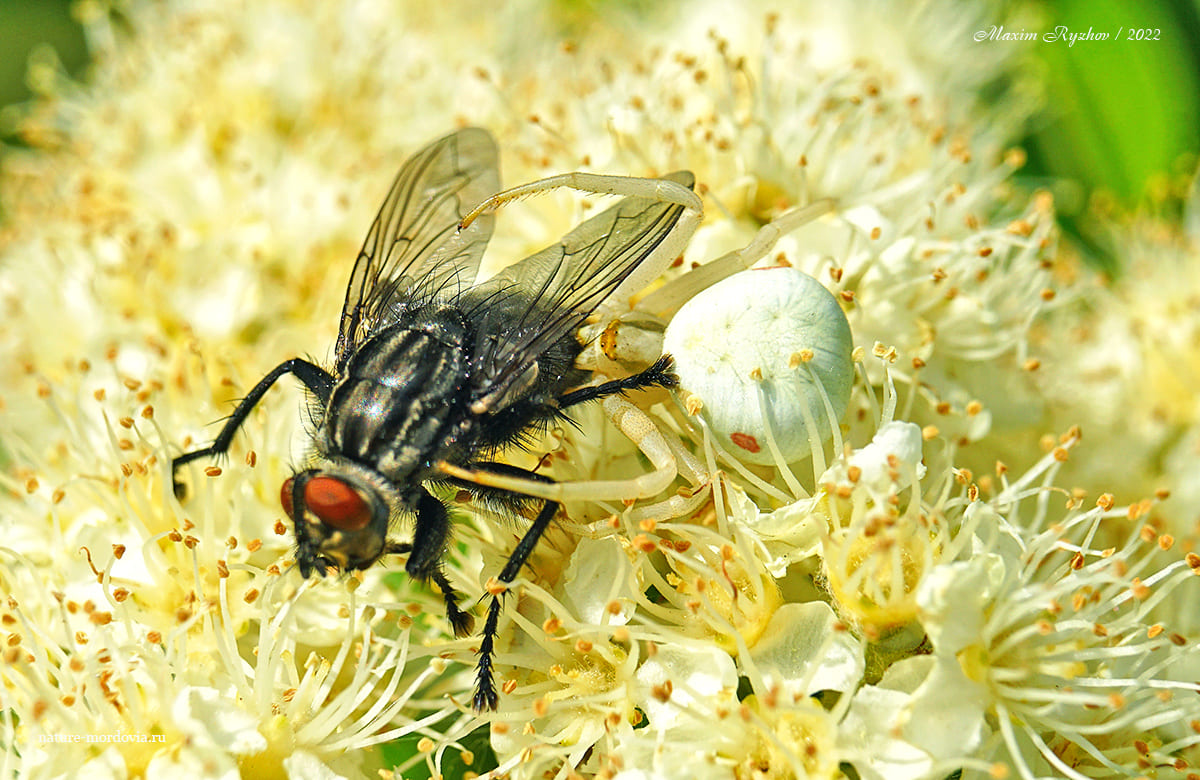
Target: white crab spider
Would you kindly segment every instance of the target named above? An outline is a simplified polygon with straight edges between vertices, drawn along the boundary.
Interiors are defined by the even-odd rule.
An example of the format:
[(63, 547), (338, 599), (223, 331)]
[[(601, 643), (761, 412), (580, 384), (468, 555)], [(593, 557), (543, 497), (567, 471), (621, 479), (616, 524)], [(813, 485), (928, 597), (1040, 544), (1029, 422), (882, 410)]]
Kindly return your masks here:
[[(751, 242), (677, 278), (643, 298), (635, 307), (629, 307), (627, 300), (663, 273), (667, 265), (680, 255), (702, 219), (703, 207), (699, 197), (681, 182), (670, 178), (652, 179), (573, 172), (510, 188), (485, 200), (463, 218), (459, 228), (466, 229), (477, 217), (512, 200), (565, 187), (589, 193), (644, 198), (685, 207), (676, 227), (598, 311), (600, 320), (583, 331), (593, 345), (580, 359), (580, 365), (602, 372), (613, 363), (649, 363), (662, 354), (661, 322), (699, 292), (760, 261), (782, 237), (833, 209), (833, 201), (825, 199), (789, 211), (762, 227)], [(540, 482), (520, 477), (473, 471), (442, 462), (438, 468), (448, 475), (465, 481), (557, 502), (646, 499), (658, 496), (680, 476), (690, 483), (691, 490), (630, 511), (636, 519), (677, 517), (702, 503), (711, 478), (707, 468), (683, 444), (675, 433), (666, 430), (643, 410), (618, 396), (610, 396), (601, 402), (606, 416), (649, 460), (653, 470), (630, 479)]]

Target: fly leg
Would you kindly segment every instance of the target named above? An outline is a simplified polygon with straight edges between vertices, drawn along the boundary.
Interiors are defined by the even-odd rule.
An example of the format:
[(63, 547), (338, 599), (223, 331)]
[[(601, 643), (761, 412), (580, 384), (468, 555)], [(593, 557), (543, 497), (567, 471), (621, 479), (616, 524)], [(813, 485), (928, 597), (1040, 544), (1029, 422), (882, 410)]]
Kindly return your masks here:
[(175, 495), (182, 499), (185, 489), (176, 476), (180, 467), (194, 460), (223, 455), (227, 452), (237, 431), (246, 420), (252, 410), (276, 381), (285, 374), (293, 374), (323, 403), (327, 402), (335, 381), (334, 376), (318, 366), (303, 359), (296, 358), (284, 361), (259, 381), (256, 385), (238, 404), (210, 446), (182, 454), (171, 461), (171, 473)]
[(388, 544), (385, 553), (411, 553), (405, 567), (408, 575), (418, 581), (433, 580), (442, 592), (448, 619), (456, 636), (467, 636), (473, 628), (473, 618), (458, 607), (458, 595), (452, 588), (441, 567), (441, 562), (450, 531), (450, 522), (446, 506), (422, 487), (417, 503), (415, 527), (412, 544), (399, 543)]
[[(469, 475), (469, 480), (453, 476), (447, 481), (465, 488), (479, 497), (513, 509), (528, 503), (533, 490), (528, 486), (536, 486), (536, 492), (566, 488), (565, 493), (572, 493), (571, 488), (587, 489), (596, 482), (557, 483), (542, 475), (503, 463), (474, 463), (472, 470), (452, 469), (457, 473)], [(495, 710), (498, 704), (494, 667), (495, 642), (504, 591), (494, 592), (486, 616), (478, 653), (477, 676), (473, 704), (476, 711)], [(503, 585), (508, 585), (516, 578), (561, 505), (559, 501), (546, 499), (533, 522), (517, 544), (497, 579)], [(676, 441), (678, 451), (685, 459), (685, 472), (694, 485), (699, 486), (702, 480), (698, 473), (702, 466)], [(703, 498), (703, 490), (696, 489), (689, 497), (675, 497), (642, 509), (648, 514), (662, 514), (661, 506), (673, 506), (682, 501), (691, 504), (694, 496)], [(616, 399), (638, 413), (642, 412), (624, 400), (613, 396), (606, 400)], [(675, 469), (673, 460), (669, 475), (674, 479)], [(665, 451), (671, 452), (673, 447), (664, 444)]]
[[(476, 688), (473, 698), (473, 706), (476, 711), (493, 710), (497, 708), (499, 699), (495, 683), (494, 663), (495, 643), (504, 591), (492, 592), (482, 633), (478, 653)], [(510, 555), (497, 580), (505, 587), (514, 580), (528, 559), (561, 505), (553, 501), (546, 501)], [(461, 486), (483, 499), (514, 510), (528, 503), (528, 496), (452, 478), (451, 482)], [(527, 480), (533, 484), (553, 484), (549, 478), (521, 468), (502, 463), (481, 462), (472, 465), (483, 470), (470, 473), (502, 473), (513, 479)]]
[[(477, 711), (496, 710), (498, 703), (498, 696), (495, 685), (493, 666), (494, 644), (497, 631), (503, 593), (492, 595), (481, 637), (477, 670), (476, 689), (473, 699), (473, 706)], [(516, 577), (559, 508), (559, 503), (547, 501), (510, 556), (498, 579), (503, 584), (507, 585)]]
[[(435, 568), (425, 577), (413, 579), (430, 579), (437, 584), (442, 593), (447, 613), (447, 617), (456, 636), (461, 637), (469, 635), (472, 631), (474, 622), (472, 616), (458, 608), (458, 595), (449, 582), (444, 573), (440, 568)], [(383, 553), (402, 555), (412, 552), (413, 545), (406, 543), (389, 543)]]
[(558, 407), (563, 409), (592, 400), (656, 386), (672, 389), (678, 385), (678, 379), (672, 371), (673, 361), (669, 355), (663, 355), (650, 366), (639, 373), (623, 378), (607, 381), (598, 385), (588, 386), (567, 393), (556, 399)]

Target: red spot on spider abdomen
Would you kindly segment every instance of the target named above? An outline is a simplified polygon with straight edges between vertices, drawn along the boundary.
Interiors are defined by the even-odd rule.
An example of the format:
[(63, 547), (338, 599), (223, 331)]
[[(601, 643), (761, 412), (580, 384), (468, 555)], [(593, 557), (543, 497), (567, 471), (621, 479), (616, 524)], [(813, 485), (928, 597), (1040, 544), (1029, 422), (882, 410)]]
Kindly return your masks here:
[(761, 447), (754, 436), (740, 432), (736, 432), (729, 435), (731, 440), (737, 447), (752, 453), (756, 453), (760, 451)]

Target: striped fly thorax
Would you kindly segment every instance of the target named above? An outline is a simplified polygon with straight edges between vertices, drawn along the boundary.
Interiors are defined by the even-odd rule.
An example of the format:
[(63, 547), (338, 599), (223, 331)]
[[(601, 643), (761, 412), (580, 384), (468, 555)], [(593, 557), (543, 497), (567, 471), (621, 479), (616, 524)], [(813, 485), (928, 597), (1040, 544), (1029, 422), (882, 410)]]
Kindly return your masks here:
[(377, 333), (353, 354), (328, 404), (325, 425), (328, 445), (340, 456), (374, 468), (394, 482), (418, 476), (427, 465), (421, 461), (455, 446), (463, 428), (452, 424), (464, 416), (458, 412), (464, 403), (461, 384), (470, 357), (463, 347), (467, 329), (456, 312), (442, 310), (420, 318), (420, 322), (400, 323)]

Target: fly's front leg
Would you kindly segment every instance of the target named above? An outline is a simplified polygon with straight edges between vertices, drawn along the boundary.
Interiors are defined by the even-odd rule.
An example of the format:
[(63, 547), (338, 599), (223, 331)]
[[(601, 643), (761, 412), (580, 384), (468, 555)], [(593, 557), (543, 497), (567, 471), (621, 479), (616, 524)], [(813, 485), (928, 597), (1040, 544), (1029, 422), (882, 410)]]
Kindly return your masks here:
[(336, 378), (320, 367), (303, 359), (295, 358), (282, 363), (260, 380), (257, 384), (238, 404), (210, 446), (188, 452), (173, 459), (170, 465), (175, 496), (183, 498), (184, 488), (177, 478), (178, 468), (194, 460), (224, 455), (231, 445), (234, 436), (254, 408), (274, 383), (285, 374), (293, 374), (323, 403), (327, 402)]
[(406, 564), (406, 573), (417, 581), (433, 580), (441, 589), (449, 622), (457, 636), (467, 636), (473, 627), (473, 618), (458, 607), (458, 596), (450, 585), (441, 568), (441, 562), (450, 531), (450, 522), (446, 506), (422, 487), (418, 500), (412, 545), (400, 544), (390, 546), (387, 552), (409, 552), (410, 556)]

